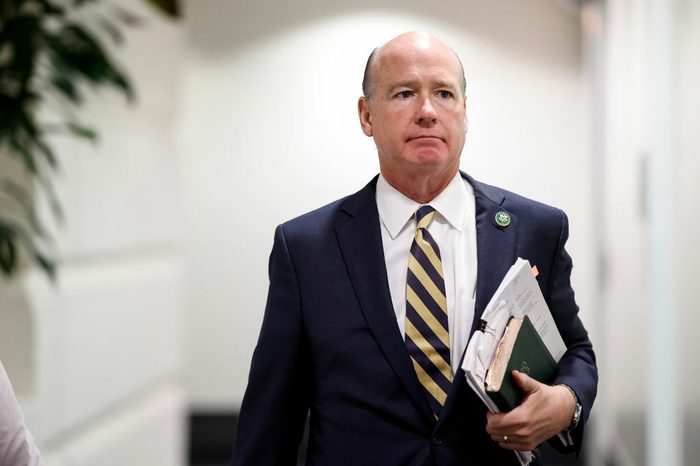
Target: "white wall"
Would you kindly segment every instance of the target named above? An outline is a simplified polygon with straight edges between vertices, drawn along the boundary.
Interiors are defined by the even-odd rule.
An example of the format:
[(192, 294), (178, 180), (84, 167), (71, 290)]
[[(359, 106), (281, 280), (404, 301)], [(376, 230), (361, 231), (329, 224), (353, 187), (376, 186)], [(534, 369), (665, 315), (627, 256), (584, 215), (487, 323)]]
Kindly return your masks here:
[[(99, 131), (100, 143), (95, 146), (60, 136), (54, 140), (61, 167), (55, 184), (65, 212), (65, 226), (53, 228), (59, 259), (58, 283), (52, 285), (37, 269), (24, 269), (12, 282), (2, 281), (0, 288), (0, 355), (15, 386), (29, 426), (48, 465), (63, 466), (185, 464), (186, 394), (182, 385), (184, 311), (186, 274), (181, 245), (182, 218), (174, 129), (181, 30), (152, 11), (144, 2), (135, 0), (119, 3), (145, 20), (141, 27), (124, 31), (127, 43), (121, 48), (109, 47), (131, 75), (139, 99), (131, 106), (111, 90), (92, 93), (80, 116)], [(40, 202), (38, 207), (46, 213), (46, 206)]]
[(678, 41), (679, 86), (676, 96), (679, 114), (679, 126), (678, 183), (675, 195), (678, 203), (676, 209), (679, 220), (676, 234), (678, 270), (677, 274), (680, 293), (678, 304), (680, 314), (677, 320), (680, 338), (678, 366), (679, 370), (680, 408), (683, 433), (683, 456), (687, 465), (700, 457), (700, 445), (697, 441), (700, 437), (700, 391), (696, 388), (700, 382), (700, 376), (694, 369), (700, 360), (700, 339), (694, 329), (700, 327), (700, 314), (697, 307), (700, 302), (700, 288), (697, 283), (700, 254), (696, 244), (700, 234), (700, 221), (695, 213), (700, 195), (700, 185), (697, 180), (700, 175), (700, 133), (697, 129), (700, 124), (700, 90), (697, 85), (700, 80), (700, 2), (695, 1), (680, 2)]
[(212, 0), (188, 2), (189, 39), (179, 126), (187, 232), (189, 267), (192, 276), (189, 386), (196, 409), (236, 408), (242, 399), (252, 352), (258, 334), (266, 298), (268, 257), (276, 224), (360, 189), (378, 171), (374, 144), (361, 133), (355, 110), (365, 62), (371, 49), (405, 30), (425, 30), (443, 39), (461, 56), (467, 73), (469, 133), (461, 167), (480, 179), (564, 208), (572, 221), (569, 247), (576, 265), (574, 279), (585, 321), (592, 321), (593, 257), (587, 231), (591, 230), (590, 181), (580, 60), (580, 33), (577, 20), (553, 1), (507, 2), (448, 1), (430, 5), (419, 1), (377, 2), (232, 2)]
[(696, 284), (696, 265), (700, 259), (695, 243), (700, 233), (700, 221), (694, 213), (700, 194), (697, 179), (700, 169), (697, 155), (699, 122), (697, 81), (700, 76), (700, 35), (700, 4), (693, 0), (652, 1), (636, 0), (607, 1), (606, 37), (607, 79), (604, 87), (606, 124), (605, 168), (606, 176), (605, 229), (608, 276), (601, 320), (605, 322), (603, 337), (606, 349), (603, 374), (610, 382), (602, 386), (609, 401), (605, 417), (619, 464), (675, 465), (694, 464), (700, 453), (697, 440), (700, 433), (700, 395), (695, 388), (700, 381), (695, 367), (700, 356), (700, 344), (694, 330), (700, 323), (697, 307), (700, 291)]

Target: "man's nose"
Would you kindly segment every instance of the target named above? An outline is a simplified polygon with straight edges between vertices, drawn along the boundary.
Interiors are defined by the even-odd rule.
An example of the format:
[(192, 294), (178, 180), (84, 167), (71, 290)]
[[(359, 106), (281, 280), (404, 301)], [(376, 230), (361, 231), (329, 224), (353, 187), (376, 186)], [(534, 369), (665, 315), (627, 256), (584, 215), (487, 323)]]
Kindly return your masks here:
[(417, 123), (422, 126), (431, 126), (436, 123), (437, 115), (433, 103), (429, 97), (421, 99), (420, 106), (417, 116)]

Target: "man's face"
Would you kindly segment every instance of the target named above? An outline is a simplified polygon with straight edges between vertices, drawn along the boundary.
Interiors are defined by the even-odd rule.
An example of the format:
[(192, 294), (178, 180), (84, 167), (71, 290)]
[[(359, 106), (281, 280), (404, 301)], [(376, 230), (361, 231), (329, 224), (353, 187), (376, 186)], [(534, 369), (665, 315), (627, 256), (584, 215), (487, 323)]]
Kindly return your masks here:
[(459, 160), (466, 136), (466, 101), (461, 89), (461, 67), (454, 53), (447, 47), (424, 36), (406, 35), (397, 38), (381, 48), (372, 69), (372, 91), (370, 99), (361, 98), (359, 104), (360, 119), (364, 133), (373, 137), (378, 150), (381, 171), (386, 178), (444, 175), (453, 175), (458, 170)]

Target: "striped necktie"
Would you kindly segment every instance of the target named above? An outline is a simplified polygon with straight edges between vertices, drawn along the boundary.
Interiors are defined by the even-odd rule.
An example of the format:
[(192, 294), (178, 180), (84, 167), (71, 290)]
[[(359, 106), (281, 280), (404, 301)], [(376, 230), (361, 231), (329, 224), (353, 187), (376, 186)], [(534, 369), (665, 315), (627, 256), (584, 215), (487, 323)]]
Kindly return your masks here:
[(406, 319), (405, 328), (407, 349), (420, 382), (426, 391), (428, 400), (437, 420), (444, 404), (452, 381), (452, 372), (450, 362), (450, 356), (447, 307), (443, 272), (439, 248), (427, 229), (436, 212), (431, 206), (422, 206), (416, 212), (417, 229), (410, 251), (408, 263), (406, 297)]

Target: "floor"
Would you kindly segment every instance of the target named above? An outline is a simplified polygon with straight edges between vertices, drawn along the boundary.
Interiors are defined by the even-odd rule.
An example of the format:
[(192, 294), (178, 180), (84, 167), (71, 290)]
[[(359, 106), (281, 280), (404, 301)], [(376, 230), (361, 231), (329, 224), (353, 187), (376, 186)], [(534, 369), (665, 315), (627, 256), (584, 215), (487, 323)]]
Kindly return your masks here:
[[(190, 466), (230, 466), (231, 453), (236, 431), (237, 415), (229, 413), (224, 414), (210, 413), (193, 413), (190, 418)], [(542, 454), (543, 462), (546, 466), (582, 466), (586, 464), (585, 455), (583, 454), (577, 458), (573, 455), (562, 455), (545, 443), (540, 449)], [(298, 460), (298, 466), (304, 466), (305, 448), (302, 448)], [(306, 434), (302, 444), (306, 445)]]

